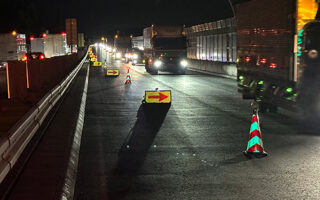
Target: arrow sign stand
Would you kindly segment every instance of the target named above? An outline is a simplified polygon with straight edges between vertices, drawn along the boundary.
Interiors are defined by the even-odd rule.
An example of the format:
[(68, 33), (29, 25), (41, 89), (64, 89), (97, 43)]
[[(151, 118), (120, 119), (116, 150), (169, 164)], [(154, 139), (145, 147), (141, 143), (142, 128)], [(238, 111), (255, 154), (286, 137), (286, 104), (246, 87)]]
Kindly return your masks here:
[(145, 98), (144, 102), (146, 103), (157, 104), (170, 104), (171, 102), (171, 91), (169, 90), (156, 90), (152, 91), (145, 91)]

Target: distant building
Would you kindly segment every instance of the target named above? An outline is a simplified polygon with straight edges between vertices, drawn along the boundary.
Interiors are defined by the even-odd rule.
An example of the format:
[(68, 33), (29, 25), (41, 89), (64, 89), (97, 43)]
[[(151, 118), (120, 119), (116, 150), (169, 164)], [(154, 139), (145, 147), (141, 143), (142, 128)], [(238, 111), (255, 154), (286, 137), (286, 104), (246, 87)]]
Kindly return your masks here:
[(4, 34), (0, 34), (0, 61), (17, 60), (21, 60), (22, 57), (27, 53), (26, 42), (26, 35), (24, 34), (17, 34), (12, 35), (12, 33), (2, 33)]
[(67, 44), (71, 50), (72, 53), (76, 53), (77, 51), (78, 39), (77, 24), (77, 20), (74, 18), (70, 18), (65, 20), (65, 24), (67, 37)]
[(84, 48), (85, 44), (84, 35), (84, 33), (78, 33), (78, 47), (80, 48)]

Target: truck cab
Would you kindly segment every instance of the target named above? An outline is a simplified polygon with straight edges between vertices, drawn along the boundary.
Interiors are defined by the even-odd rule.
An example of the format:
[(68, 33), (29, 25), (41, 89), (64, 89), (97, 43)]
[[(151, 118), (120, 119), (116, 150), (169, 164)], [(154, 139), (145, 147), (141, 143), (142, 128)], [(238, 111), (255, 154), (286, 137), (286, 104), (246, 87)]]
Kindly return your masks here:
[(188, 67), (188, 63), (186, 57), (187, 52), (186, 49), (186, 38), (183, 34), (183, 27), (151, 27), (152, 32), (150, 40), (151, 48), (145, 50), (145, 61), (146, 59), (145, 65), (146, 71), (152, 74), (158, 74), (158, 71), (168, 71), (180, 74), (185, 74), (186, 68)]

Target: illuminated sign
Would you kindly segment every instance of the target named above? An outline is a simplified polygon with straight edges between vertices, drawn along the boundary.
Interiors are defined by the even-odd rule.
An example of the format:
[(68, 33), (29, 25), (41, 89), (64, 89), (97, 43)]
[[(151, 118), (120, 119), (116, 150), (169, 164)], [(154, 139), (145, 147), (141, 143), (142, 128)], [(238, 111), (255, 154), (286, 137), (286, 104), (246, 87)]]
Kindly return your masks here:
[(95, 62), (94, 61), (93, 66), (97, 66), (98, 67), (102, 66), (102, 62)]
[(171, 103), (171, 91), (169, 90), (167, 91), (145, 91), (145, 102), (148, 103)]
[(109, 76), (119, 76), (119, 70), (117, 69), (107, 69), (106, 71), (106, 75)]
[(318, 9), (319, 6), (316, 0), (297, 0), (298, 7), (297, 8), (297, 29), (298, 31), (303, 29), (306, 24), (315, 19)]

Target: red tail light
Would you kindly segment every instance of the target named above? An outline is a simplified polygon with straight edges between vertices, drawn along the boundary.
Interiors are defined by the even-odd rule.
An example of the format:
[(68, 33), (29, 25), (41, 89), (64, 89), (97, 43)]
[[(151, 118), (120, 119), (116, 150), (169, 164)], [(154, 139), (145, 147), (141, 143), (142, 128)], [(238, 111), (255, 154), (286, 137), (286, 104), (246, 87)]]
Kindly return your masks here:
[(267, 59), (266, 58), (262, 58), (261, 60), (260, 58), (260, 63), (262, 64), (266, 64), (267, 63)]
[(271, 63), (270, 66), (270, 68), (274, 68), (272, 69), (277, 68), (277, 64), (275, 63)]
[(44, 32), (42, 35), (43, 38), (47, 36), (46, 32), (45, 34)]
[(249, 63), (251, 59), (251, 58), (247, 56), (246, 58), (245, 56), (245, 62)]
[(45, 58), (45, 57), (42, 53), (40, 56), (40, 60), (46, 59)]
[(66, 34), (67, 33), (63, 32), (62, 31), (61, 36), (66, 36)]
[(151, 65), (153, 64), (153, 62), (151, 58), (148, 59), (148, 64)]
[(31, 36), (30, 39), (30, 41), (34, 40), (34, 36)]
[(27, 61), (27, 56), (25, 54), (22, 58), (22, 61)]

